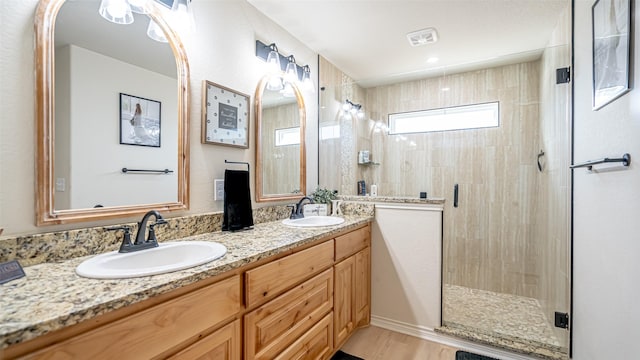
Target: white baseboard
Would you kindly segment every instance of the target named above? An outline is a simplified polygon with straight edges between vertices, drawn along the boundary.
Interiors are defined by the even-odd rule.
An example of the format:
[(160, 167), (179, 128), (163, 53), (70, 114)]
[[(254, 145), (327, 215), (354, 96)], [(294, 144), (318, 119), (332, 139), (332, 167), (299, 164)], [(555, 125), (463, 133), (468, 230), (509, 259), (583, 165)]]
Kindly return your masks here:
[(371, 317), (371, 325), (412, 336), (446, 345), (466, 351), (503, 360), (536, 360), (536, 358), (531, 357), (506, 351), (460, 339), (435, 332), (433, 328), (410, 324), (373, 315)]

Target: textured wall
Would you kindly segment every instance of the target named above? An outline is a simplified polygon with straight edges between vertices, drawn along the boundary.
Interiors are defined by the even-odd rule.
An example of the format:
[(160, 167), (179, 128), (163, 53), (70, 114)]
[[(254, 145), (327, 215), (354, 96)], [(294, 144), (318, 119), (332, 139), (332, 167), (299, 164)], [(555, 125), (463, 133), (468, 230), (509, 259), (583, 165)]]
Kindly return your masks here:
[[(265, 70), (264, 63), (255, 57), (255, 40), (259, 39), (266, 43), (276, 42), (282, 54), (295, 54), (299, 64), (309, 64), (313, 74), (317, 74), (317, 55), (243, 0), (228, 1), (197, 1), (193, 3), (196, 22), (196, 35), (184, 40), (191, 72), (190, 117), (191, 209), (174, 215), (205, 213), (222, 209), (222, 203), (213, 201), (213, 179), (223, 177), (225, 167), (224, 160), (255, 162), (255, 141), (251, 132), (250, 150), (200, 144), (201, 99), (202, 80), (209, 80), (250, 95), (253, 102), (256, 86)], [(39, 228), (35, 226), (34, 185), (34, 40), (33, 20), (38, 1), (34, 0), (0, 1), (0, 77), (0, 169), (0, 228), (4, 229), (3, 235), (34, 233), (99, 225), (108, 222), (97, 222)], [(308, 121), (307, 142), (308, 188), (312, 189), (317, 182), (317, 154), (315, 150), (317, 142), (316, 122), (317, 116), (317, 94), (304, 93)], [(254, 129), (253, 124), (254, 115), (252, 110), (250, 132)], [(109, 221), (113, 223), (127, 219)]]

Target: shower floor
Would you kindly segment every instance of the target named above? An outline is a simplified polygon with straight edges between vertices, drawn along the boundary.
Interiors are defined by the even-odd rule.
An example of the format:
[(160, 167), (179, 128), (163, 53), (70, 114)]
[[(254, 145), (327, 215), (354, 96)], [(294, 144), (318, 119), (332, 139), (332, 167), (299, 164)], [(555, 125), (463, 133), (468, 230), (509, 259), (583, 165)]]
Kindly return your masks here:
[(535, 354), (546, 358), (557, 359), (567, 358), (566, 348), (556, 336), (554, 330), (542, 310), (538, 300), (531, 298), (475, 289), (460, 286), (444, 284), (443, 293), (443, 327), (439, 329), (441, 332), (466, 338), (491, 345), (495, 345), (522, 353)]

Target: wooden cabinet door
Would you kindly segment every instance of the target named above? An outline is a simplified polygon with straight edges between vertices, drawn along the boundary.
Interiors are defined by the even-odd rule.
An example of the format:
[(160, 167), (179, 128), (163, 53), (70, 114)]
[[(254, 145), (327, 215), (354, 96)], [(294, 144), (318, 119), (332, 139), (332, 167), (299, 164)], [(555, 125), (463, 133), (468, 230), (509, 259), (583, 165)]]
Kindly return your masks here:
[(225, 326), (202, 339), (180, 352), (171, 357), (172, 360), (241, 360), (241, 329), (239, 320), (235, 320)]
[(330, 312), (333, 306), (333, 270), (330, 268), (319, 275), (299, 285), (295, 288), (245, 315), (244, 319), (245, 349), (245, 360), (251, 360), (255, 359), (262, 360), (268, 360), (272, 359), (300, 337)]
[(371, 279), (370, 270), (370, 248), (368, 247), (355, 254), (355, 287), (354, 291), (355, 301), (355, 327), (367, 326), (370, 322), (370, 283)]
[(354, 290), (354, 286), (356, 279), (355, 256), (352, 256), (335, 265), (334, 270), (334, 282), (335, 286), (334, 293), (334, 343), (336, 347), (340, 347), (354, 329), (355, 315), (353, 310), (355, 305)]
[(280, 354), (273, 359), (277, 360), (327, 360), (331, 355), (333, 348), (332, 335), (332, 314), (330, 313), (322, 319), (314, 326)]

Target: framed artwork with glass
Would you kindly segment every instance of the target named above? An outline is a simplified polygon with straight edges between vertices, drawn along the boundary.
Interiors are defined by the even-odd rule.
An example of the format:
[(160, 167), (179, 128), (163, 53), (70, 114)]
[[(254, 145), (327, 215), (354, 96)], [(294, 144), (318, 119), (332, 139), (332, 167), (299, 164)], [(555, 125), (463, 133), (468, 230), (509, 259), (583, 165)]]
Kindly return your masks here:
[(249, 148), (249, 139), (250, 99), (249, 95), (244, 94), (206, 80), (203, 81), (202, 120), (202, 135), (201, 142), (207, 144), (213, 144), (245, 148)]
[(136, 96), (120, 93), (120, 144), (156, 147), (161, 147), (161, 102)]

